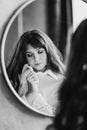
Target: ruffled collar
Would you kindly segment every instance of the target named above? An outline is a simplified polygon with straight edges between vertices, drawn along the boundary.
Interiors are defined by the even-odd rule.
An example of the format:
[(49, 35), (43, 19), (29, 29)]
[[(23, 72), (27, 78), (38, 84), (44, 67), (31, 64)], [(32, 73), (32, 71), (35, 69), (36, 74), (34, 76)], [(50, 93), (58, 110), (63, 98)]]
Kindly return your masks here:
[[(61, 75), (57, 73), (55, 73), (53, 71), (49, 69), (49, 70), (46, 70), (45, 72), (41, 72), (41, 71), (40, 72), (37, 72), (37, 74), (45, 74), (51, 76), (53, 79), (58, 80), (59, 77), (58, 77), (58, 75)], [(61, 74), (62, 75), (62, 74)]]

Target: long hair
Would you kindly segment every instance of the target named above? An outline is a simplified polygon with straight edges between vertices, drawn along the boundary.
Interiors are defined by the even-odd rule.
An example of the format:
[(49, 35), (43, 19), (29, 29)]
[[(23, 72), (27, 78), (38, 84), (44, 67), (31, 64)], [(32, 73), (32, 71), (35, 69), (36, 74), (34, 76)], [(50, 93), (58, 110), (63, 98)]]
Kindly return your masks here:
[(60, 90), (59, 101), (60, 99), (60, 111), (58, 107), (57, 109), (57, 113), (54, 120), (54, 126), (56, 129), (65, 130), (86, 130), (87, 128), (87, 19), (86, 19), (82, 21), (74, 33), (72, 37), (71, 48), (68, 65), (67, 68), (66, 74), (66, 78), (62, 84)]
[(61, 59), (62, 59), (62, 56), (60, 52), (55, 46), (50, 38), (44, 33), (39, 30), (30, 30), (32, 31), (28, 31), (23, 34), (20, 38), (15, 48), (15, 50), (13, 54), (10, 62), (7, 68), (7, 72), (9, 77), (12, 82), (15, 89), (18, 89), (19, 84), (19, 80), (18, 75), (20, 75), (22, 71), (23, 66), (27, 63), (27, 61), (25, 55), (26, 49), (29, 44), (35, 48), (39, 47), (44, 48), (47, 54), (47, 58), (48, 62), (47, 63), (47, 67), (53, 71), (56, 72), (64, 73), (64, 69), (65, 69)]
[(81, 82), (87, 83), (87, 82), (82, 80), (86, 79), (83, 77), (86, 77), (87, 72), (85, 71), (84, 70), (84, 66), (87, 65), (87, 19), (86, 19), (82, 21), (74, 33), (72, 37), (72, 41), (71, 48), (70, 58), (68, 59), (70, 59), (67, 67), (67, 73), (66, 71), (67, 75), (68, 79), (69, 77), (69, 82), (70, 80), (74, 83), (80, 83), (81, 85)]

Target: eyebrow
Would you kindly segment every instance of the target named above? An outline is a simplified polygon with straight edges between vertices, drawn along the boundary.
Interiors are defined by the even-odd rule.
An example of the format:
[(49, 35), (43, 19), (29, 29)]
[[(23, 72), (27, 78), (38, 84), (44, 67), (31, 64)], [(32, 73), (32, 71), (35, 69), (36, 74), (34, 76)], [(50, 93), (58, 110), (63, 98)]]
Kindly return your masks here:
[(26, 54), (32, 54), (32, 52), (26, 52)]
[[(39, 47), (34, 49), (37, 49), (35, 50), (43, 49), (45, 48), (40, 47), (42, 48)], [(33, 53), (30, 51), (26, 51), (26, 53)]]

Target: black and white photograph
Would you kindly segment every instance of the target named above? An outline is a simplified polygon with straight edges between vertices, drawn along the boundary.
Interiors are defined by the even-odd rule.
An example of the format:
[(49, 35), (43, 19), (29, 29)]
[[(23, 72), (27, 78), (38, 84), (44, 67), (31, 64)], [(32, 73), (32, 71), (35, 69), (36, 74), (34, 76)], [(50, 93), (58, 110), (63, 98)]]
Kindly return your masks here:
[(1, 0), (0, 9), (1, 18), (0, 33), (0, 83), (0, 130), (63, 130), (87, 130), (87, 117), (86, 115), (87, 111), (87, 53), (86, 39), (87, 31), (87, 0), (12, 0)]

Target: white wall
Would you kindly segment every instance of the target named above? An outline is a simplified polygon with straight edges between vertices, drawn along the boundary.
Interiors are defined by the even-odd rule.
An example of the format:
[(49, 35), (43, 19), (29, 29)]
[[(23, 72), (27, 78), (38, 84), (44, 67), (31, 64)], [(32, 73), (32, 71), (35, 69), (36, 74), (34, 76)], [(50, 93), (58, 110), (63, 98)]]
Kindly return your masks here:
[(87, 18), (87, 3), (83, 2), (85, 1), (79, 0), (72, 0), (73, 8), (73, 28), (74, 32), (75, 30), (79, 24), (83, 19)]

